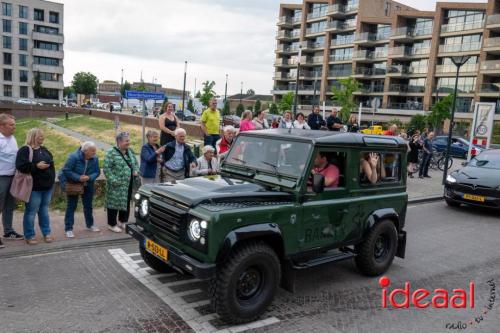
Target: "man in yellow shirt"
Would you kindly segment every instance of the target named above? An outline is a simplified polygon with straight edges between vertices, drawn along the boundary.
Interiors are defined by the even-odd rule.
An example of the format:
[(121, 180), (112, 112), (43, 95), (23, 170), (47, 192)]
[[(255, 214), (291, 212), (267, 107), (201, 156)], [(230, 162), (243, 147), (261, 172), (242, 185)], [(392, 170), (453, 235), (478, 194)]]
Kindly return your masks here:
[(204, 146), (210, 145), (215, 148), (216, 143), (220, 138), (220, 113), (217, 107), (217, 100), (214, 98), (212, 98), (209, 103), (209, 108), (204, 111), (201, 118), (201, 128), (204, 134)]

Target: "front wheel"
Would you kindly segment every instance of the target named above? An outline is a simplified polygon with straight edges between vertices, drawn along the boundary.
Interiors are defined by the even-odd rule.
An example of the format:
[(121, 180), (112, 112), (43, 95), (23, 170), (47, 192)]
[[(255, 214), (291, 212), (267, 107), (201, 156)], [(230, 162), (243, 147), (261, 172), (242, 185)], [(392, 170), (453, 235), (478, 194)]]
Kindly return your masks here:
[(153, 255), (146, 251), (144, 248), (140, 247), (140, 253), (142, 258), (147, 265), (154, 270), (160, 273), (168, 273), (175, 272), (175, 270), (170, 266), (168, 264), (157, 258)]
[(274, 250), (264, 243), (249, 243), (235, 250), (227, 261), (218, 269), (217, 276), (212, 282), (211, 292), (212, 300), (212, 305), (223, 321), (233, 324), (237, 324), (254, 321), (260, 317), (264, 312), (273, 299), (279, 284), (281, 273), (280, 262)]
[[(441, 157), (443, 158), (439, 159), (437, 163), (439, 170), (444, 171), (445, 159), (445, 157)], [(448, 170), (452, 167), (453, 163), (453, 159), (450, 157), (448, 161), (448, 166), (447, 170)]]
[(389, 220), (383, 220), (374, 226), (364, 241), (356, 247), (357, 256), (355, 257), (355, 261), (358, 268), (364, 275), (371, 276), (377, 276), (386, 272), (392, 263), (396, 253), (398, 240), (397, 237), (397, 232), (394, 223)]

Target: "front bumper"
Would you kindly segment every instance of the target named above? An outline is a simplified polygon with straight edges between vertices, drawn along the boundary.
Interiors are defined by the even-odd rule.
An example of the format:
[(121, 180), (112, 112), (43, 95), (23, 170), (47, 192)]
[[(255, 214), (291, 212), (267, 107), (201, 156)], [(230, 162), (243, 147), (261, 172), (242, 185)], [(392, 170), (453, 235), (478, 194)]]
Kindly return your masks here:
[[(469, 200), (464, 198), (465, 192), (459, 191), (449, 186), (445, 186), (445, 198), (454, 202), (475, 206), (495, 209), (500, 210), (500, 198), (496, 197), (486, 196), (478, 194), (485, 197), (485, 201), (483, 202)], [(471, 190), (471, 194), (475, 194), (472, 192)]]
[(168, 249), (169, 253), (168, 261), (166, 263), (191, 274), (199, 279), (209, 279), (215, 277), (216, 271), (216, 264), (205, 264), (185, 254), (181, 251), (162, 241), (155, 239), (150, 235), (146, 234), (143, 229), (135, 224), (126, 224), (126, 233), (130, 235), (134, 238), (139, 241), (141, 248), (145, 247), (146, 238), (150, 239), (162, 246)]

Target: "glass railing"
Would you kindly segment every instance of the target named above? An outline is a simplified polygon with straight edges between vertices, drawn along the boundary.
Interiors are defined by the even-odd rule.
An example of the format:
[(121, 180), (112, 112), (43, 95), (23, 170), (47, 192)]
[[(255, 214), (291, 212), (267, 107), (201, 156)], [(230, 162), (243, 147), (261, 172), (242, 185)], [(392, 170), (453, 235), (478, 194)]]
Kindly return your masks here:
[[(457, 68), (454, 64), (450, 64), (448, 65), (437, 65), (436, 68), (436, 73), (440, 74), (445, 73), (456, 73)], [(478, 68), (478, 64), (466, 64), (460, 67), (460, 73), (473, 73), (477, 72)]]
[(496, 15), (492, 15), (488, 16), (487, 20), (487, 24), (490, 25), (500, 24), (500, 14), (494, 14)]
[(279, 24), (290, 24), (294, 21), (293, 20), (291, 17), (287, 16), (283, 16), (279, 18), (278, 23)]
[(389, 49), (389, 54), (392, 56), (409, 56), (422, 55), (426, 55), (430, 53), (430, 47), (421, 47), (413, 48), (401, 46), (402, 47), (397, 47)]
[(323, 27), (311, 28), (306, 29), (306, 35), (317, 34), (325, 32), (326, 26), (321, 26)]
[(391, 84), (388, 91), (392, 92), (411, 93), (424, 93), (425, 91), (425, 87), (423, 86), (419, 86), (400, 84)]
[(377, 35), (378, 34), (374, 33), (364, 32), (366, 33), (362, 33), (356, 34), (355, 39), (355, 41), (373, 41), (377, 40)]
[(388, 109), (410, 110), (423, 110), (423, 103), (416, 101), (406, 101), (408, 102), (401, 103), (396, 102), (388, 103), (387, 108)]
[(354, 43), (354, 39), (336, 39), (332, 40), (332, 45), (336, 46), (345, 45), (352, 45)]
[(307, 18), (310, 19), (315, 19), (323, 17), (326, 17), (327, 13), (326, 11), (319, 11), (315, 12), (312, 12), (307, 15)]
[(329, 15), (336, 14), (338, 13), (343, 14), (354, 11), (358, 10), (358, 4), (347, 5), (335, 4), (333, 5), (328, 6), (327, 13)]
[(483, 28), (484, 24), (484, 20), (480, 20), (482, 21), (477, 21), (460, 23), (450, 24), (446, 24), (441, 26), (441, 33), (457, 32), (461, 31), (479, 29)]
[(431, 27), (423, 29), (416, 28), (402, 27), (401, 27), (394, 30), (393, 31), (391, 35), (394, 37), (415, 37), (419, 36), (432, 35), (433, 31), (433, 28)]
[(480, 41), (475, 43), (458, 44), (440, 45), (439, 48), (439, 52), (442, 53), (450, 53), (463, 52), (474, 51), (478, 51), (481, 49), (481, 45)]
[(499, 71), (500, 69), (500, 60), (486, 60), (488, 61), (481, 62), (481, 63), (480, 67), (482, 71), (486, 71), (491, 70)]
[(328, 30), (345, 30), (352, 29), (356, 28), (356, 24), (353, 22), (346, 22), (336, 21), (332, 21), (327, 23), (326, 28)]
[(301, 59), (301, 63), (304, 64), (323, 64), (324, 59), (325, 58), (321, 56), (317, 56), (315, 57), (302, 57)]
[(316, 78), (321, 79), (322, 75), (322, 72), (308, 71), (301, 71), (300, 76), (298, 77), (313, 78), (313, 79)]
[(350, 61), (352, 61), (353, 57), (353, 56), (352, 52), (351, 54), (345, 54), (331, 55), (330, 58), (330, 62)]
[(370, 76), (385, 75), (387, 71), (387, 69), (385, 68), (372, 68), (362, 67), (358, 67), (357, 69), (356, 67), (355, 74), (358, 75)]
[(485, 83), (481, 85), (480, 90), (481, 92), (488, 93), (498, 93), (500, 96), (500, 83)]
[(500, 37), (495, 37), (493, 38), (488, 38), (484, 40), (484, 47), (487, 48), (500, 47)]
[[(454, 93), (454, 85), (448, 85), (444, 86), (438, 86), (435, 90), (434, 92), (439, 93), (450, 94)], [(475, 92), (475, 85), (459, 85), (458, 88), (458, 93), (471, 94)]]
[(358, 91), (358, 92), (363, 93), (376, 93), (383, 92), (384, 90), (384, 86), (382, 85), (376, 85), (372, 86), (362, 86)]
[(347, 77), (352, 75), (352, 69), (347, 69), (349, 70), (333, 70), (329, 71), (329, 77)]
[(405, 66), (399, 65), (397, 66), (392, 66), (388, 69), (388, 73), (391, 74), (425, 74), (429, 71), (427, 66), (414, 66), (416, 67), (410, 66)]
[(300, 31), (280, 31), (277, 33), (277, 37), (280, 38), (299, 38), (300, 36)]

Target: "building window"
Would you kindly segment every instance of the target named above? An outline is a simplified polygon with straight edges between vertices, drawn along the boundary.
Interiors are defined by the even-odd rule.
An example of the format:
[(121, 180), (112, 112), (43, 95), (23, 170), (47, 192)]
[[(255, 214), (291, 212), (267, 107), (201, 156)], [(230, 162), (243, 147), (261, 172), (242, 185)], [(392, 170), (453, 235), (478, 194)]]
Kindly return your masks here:
[(52, 99), (56, 100), (59, 99), (59, 90), (57, 89), (50, 89), (46, 88), (44, 89), (43, 98), (48, 99)]
[(27, 55), (25, 54), (19, 54), (19, 66), (23, 67), (27, 67)]
[(19, 22), (19, 34), (24, 35), (28, 35), (28, 24), (25, 22)]
[(35, 46), (34, 47), (38, 49), (43, 49), (47, 50), (58, 51), (59, 49), (59, 44), (55, 43), (48, 42), (35, 40), (34, 43)]
[(12, 81), (12, 70), (10, 69), (3, 69), (3, 77), (4, 81)]
[(23, 38), (19, 38), (19, 50), (26, 51), (28, 50), (28, 40)]
[(19, 87), (20, 91), (19, 89), (20, 94), (20, 98), (28, 98), (28, 87), (26, 86), (21, 86)]
[(6, 65), (12, 65), (12, 54), (10, 53), (3, 53), (3, 64)]
[(19, 78), (20, 82), (28, 82), (28, 71), (24, 70), (20, 70), (19, 73)]
[(49, 14), (49, 21), (50, 23), (59, 24), (59, 13), (50, 11)]
[(53, 66), (59, 66), (59, 60), (55, 58), (41, 57), (35, 56), (33, 59), (33, 60), (35, 64)]
[(59, 75), (55, 73), (40, 72), (36, 73), (38, 74), (41, 81), (59, 81)]
[(2, 15), (5, 16), (12, 16), (12, 4), (8, 3), (2, 2)]
[(28, 8), (27, 6), (19, 5), (19, 18), (28, 19)]
[(35, 25), (35, 31), (38, 32), (48, 34), (59, 34), (59, 29), (57, 28), (49, 27), (45, 26)]
[(9, 36), (3, 36), (3, 48), (6, 49), (11, 49), (12, 47), (12, 38)]
[(44, 10), (40, 9), (34, 9), (34, 20), (39, 21), (44, 21)]
[(12, 21), (10, 20), (3, 19), (2, 22), (3, 32), (6, 33), (11, 33), (12, 31)]
[(4, 97), (12, 97), (12, 86), (10, 85), (4, 85)]

